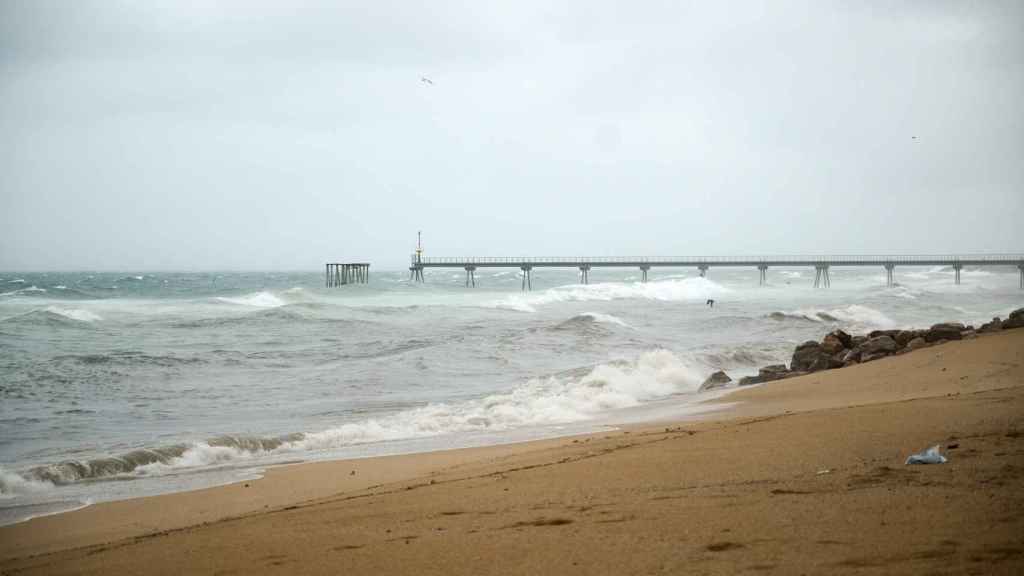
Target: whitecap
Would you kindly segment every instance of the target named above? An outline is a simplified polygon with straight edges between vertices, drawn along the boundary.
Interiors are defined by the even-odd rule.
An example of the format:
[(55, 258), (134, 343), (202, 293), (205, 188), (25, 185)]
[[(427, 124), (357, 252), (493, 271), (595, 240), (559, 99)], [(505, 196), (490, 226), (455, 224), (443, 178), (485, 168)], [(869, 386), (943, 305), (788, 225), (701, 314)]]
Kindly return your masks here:
[(88, 310), (69, 308), (63, 308), (55, 306), (50, 306), (45, 309), (48, 312), (55, 314), (74, 320), (84, 322), (92, 322), (102, 320), (100, 316)]
[(702, 276), (677, 280), (666, 280), (644, 283), (605, 283), (586, 285), (569, 285), (548, 289), (535, 293), (510, 296), (504, 299), (483, 304), (483, 306), (531, 312), (536, 311), (536, 306), (569, 301), (607, 301), (623, 299), (641, 299), (663, 301), (699, 301), (711, 298), (717, 298), (733, 291)]
[(218, 297), (217, 300), (232, 304), (264, 308), (270, 308), (283, 306), (287, 303), (272, 293), (265, 291), (234, 298), (228, 297)]

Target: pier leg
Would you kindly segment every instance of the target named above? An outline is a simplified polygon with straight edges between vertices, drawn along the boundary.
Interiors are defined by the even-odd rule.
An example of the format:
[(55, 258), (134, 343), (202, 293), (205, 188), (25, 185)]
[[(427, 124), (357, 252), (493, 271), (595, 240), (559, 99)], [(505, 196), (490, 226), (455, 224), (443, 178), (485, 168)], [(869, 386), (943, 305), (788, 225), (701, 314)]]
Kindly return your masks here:
[(1019, 264), (1018, 268), (1020, 272), (1020, 288), (1024, 290), (1024, 264)]
[(708, 268), (707, 266), (699, 266), (699, 274), (702, 278), (706, 277), (707, 272)]
[(825, 265), (824, 270), (825, 287), (830, 287), (830, 278), (829, 267)]
[(815, 268), (816, 272), (814, 283), (814, 287), (816, 288), (820, 287), (821, 272), (822, 270), (820, 266), (816, 266)]

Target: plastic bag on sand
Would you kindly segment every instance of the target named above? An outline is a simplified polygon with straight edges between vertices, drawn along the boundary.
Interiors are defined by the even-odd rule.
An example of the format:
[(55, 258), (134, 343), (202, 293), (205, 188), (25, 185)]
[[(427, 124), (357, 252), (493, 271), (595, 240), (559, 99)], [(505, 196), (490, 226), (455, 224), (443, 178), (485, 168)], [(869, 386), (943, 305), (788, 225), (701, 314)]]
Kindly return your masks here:
[(905, 465), (918, 464), (939, 464), (944, 463), (948, 460), (940, 452), (940, 445), (936, 445), (926, 450), (912, 455), (907, 458)]

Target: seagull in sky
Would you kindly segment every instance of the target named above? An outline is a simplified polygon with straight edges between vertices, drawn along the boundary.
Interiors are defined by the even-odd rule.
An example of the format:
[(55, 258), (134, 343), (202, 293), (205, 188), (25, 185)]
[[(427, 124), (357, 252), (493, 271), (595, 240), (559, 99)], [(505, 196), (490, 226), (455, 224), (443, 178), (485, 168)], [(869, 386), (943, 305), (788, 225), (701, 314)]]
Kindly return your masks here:
[(434, 85), (433, 81), (429, 78), (425, 76), (421, 76), (420, 80), (424, 83), (430, 85)]

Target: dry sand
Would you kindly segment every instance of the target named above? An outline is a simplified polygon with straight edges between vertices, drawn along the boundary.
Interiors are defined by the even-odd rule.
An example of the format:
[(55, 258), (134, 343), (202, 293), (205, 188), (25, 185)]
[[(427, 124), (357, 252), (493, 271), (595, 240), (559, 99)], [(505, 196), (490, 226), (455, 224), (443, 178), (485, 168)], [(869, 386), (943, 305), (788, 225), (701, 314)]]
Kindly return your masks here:
[[(195, 492), (96, 505), (83, 510), (0, 528), (0, 574), (296, 574), (541, 574), (753, 573), (1024, 574), (1024, 333), (1023, 329), (938, 346), (866, 364), (740, 390), (717, 401), (737, 404), (708, 421), (630, 429), (613, 433), (489, 448), (283, 467), (271, 470), (263, 480)], [(903, 466), (908, 454), (938, 443), (951, 447), (947, 465)]]

